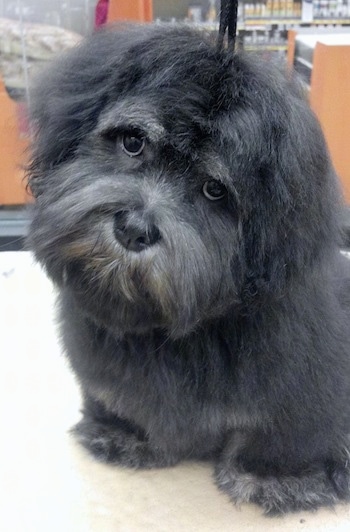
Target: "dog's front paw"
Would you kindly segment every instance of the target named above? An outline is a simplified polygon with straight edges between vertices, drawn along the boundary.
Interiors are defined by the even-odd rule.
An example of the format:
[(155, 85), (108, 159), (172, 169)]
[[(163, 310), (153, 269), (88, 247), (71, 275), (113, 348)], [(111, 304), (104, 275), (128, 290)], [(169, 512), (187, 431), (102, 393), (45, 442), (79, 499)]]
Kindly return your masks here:
[(305, 510), (314, 510), (322, 506), (332, 506), (344, 499), (335, 488), (325, 469), (319, 468), (311, 469), (297, 475), (260, 476), (253, 473), (245, 472), (232, 461), (226, 461), (218, 464), (216, 468), (216, 481), (219, 488), (226, 492), (235, 504), (248, 503), (255, 503), (262, 507), (266, 515), (276, 515)]
[(79, 442), (97, 459), (102, 462), (113, 463), (133, 468), (147, 468), (164, 467), (174, 465), (177, 460), (163, 452), (159, 449), (151, 446), (146, 438), (141, 438), (135, 433), (124, 429), (122, 425), (112, 424), (106, 423), (89, 418), (83, 418), (71, 431)]

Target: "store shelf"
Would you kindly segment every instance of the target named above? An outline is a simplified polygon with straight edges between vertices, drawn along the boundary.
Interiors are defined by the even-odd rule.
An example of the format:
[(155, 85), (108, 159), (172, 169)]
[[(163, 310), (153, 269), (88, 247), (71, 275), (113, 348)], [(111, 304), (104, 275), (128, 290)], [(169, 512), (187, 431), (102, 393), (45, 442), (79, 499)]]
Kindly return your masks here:
[(262, 52), (286, 52), (287, 50), (287, 44), (284, 45), (262, 44), (253, 45), (245, 44), (243, 48), (247, 51)]
[(27, 208), (17, 208), (15, 209), (0, 209), (0, 251), (11, 251), (20, 250), (25, 247), (25, 241), (28, 231), (30, 216), (29, 212)]
[(318, 19), (314, 19), (313, 21), (305, 22), (301, 18), (287, 17), (274, 17), (272, 18), (268, 17), (264, 18), (254, 17), (250, 17), (244, 19), (241, 23), (241, 27), (255, 25), (263, 26), (280, 25), (296, 25), (300, 26), (335, 25), (350, 25), (350, 18)]

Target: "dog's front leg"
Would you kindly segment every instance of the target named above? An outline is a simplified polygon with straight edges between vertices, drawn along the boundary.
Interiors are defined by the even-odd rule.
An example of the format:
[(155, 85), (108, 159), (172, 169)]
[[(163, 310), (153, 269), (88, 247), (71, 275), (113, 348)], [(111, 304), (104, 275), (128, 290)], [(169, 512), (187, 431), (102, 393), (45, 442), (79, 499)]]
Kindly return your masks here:
[(178, 461), (178, 459), (151, 444), (146, 434), (139, 428), (130, 422), (105, 412), (102, 414), (96, 408), (96, 402), (91, 409), (92, 401), (85, 401), (82, 420), (72, 428), (72, 432), (76, 438), (97, 460), (108, 463), (113, 463), (132, 468), (152, 468), (172, 466)]
[(304, 463), (300, 468), (293, 471), (285, 467), (284, 463), (264, 462), (262, 457), (259, 457), (257, 437), (237, 431), (230, 438), (220, 457), (216, 467), (216, 481), (218, 486), (229, 495), (233, 502), (238, 504), (251, 502), (262, 506), (266, 515), (276, 515), (294, 511), (313, 510), (321, 506), (331, 506), (339, 502), (346, 500), (350, 481), (350, 476), (347, 463), (333, 460), (321, 460), (310, 464)]

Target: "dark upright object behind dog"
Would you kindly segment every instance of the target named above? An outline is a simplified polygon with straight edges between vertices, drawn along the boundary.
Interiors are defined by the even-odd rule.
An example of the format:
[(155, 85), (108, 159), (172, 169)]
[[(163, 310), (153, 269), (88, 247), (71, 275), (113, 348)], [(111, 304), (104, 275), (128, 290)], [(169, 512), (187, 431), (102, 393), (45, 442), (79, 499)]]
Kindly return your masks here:
[(33, 118), (36, 131), (29, 183), (36, 200), (29, 244), (59, 289), (62, 338), (69, 361), (79, 380), (84, 398), (83, 420), (73, 429), (81, 443), (100, 460), (135, 467), (170, 466), (185, 458), (215, 459), (216, 483), (236, 502), (256, 502), (269, 514), (304, 509), (311, 509), (349, 499), (350, 345), (348, 265), (338, 250), (339, 191), (321, 131), (296, 81), (273, 66), (248, 55), (217, 49), (210, 38), (187, 28), (148, 27), (101, 31), (54, 63), (38, 83), (34, 93)]

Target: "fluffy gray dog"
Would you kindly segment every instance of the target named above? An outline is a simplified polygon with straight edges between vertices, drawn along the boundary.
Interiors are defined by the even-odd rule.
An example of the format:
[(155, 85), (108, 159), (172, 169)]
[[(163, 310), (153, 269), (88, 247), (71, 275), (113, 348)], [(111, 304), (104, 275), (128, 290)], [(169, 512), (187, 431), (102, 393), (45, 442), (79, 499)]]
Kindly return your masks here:
[(83, 418), (73, 430), (82, 444), (99, 460), (136, 468), (168, 467), (185, 458), (214, 460), (216, 484), (236, 502), (255, 502), (270, 514), (318, 507), (349, 499), (350, 359), (350, 311), (349, 266), (338, 250), (339, 232), (337, 218), (340, 203), (338, 188), (321, 131), (296, 81), (270, 64), (245, 54), (216, 48), (210, 37), (184, 27), (152, 27), (102, 30), (53, 63), (34, 90), (33, 121), (36, 133), (28, 181), (36, 200), (29, 244), (59, 289), (61, 331), (66, 353), (80, 384), (84, 400)]

